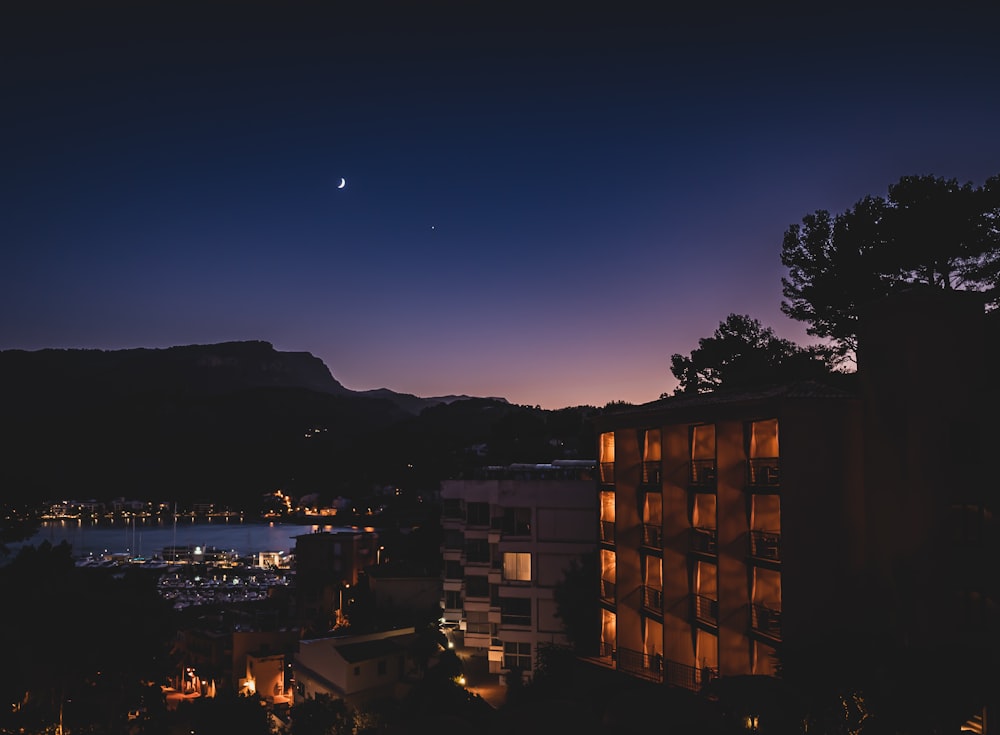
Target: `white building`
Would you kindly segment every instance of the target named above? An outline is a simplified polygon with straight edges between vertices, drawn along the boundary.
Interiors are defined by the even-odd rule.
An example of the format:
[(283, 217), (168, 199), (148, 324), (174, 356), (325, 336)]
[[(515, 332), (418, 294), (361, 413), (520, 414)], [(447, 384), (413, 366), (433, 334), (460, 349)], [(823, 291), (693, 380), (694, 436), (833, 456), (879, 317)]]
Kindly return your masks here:
[(462, 647), (488, 656), (490, 673), (503, 675), (515, 667), (529, 673), (535, 668), (539, 646), (547, 644), (569, 645), (561, 620), (556, 615), (554, 589), (574, 560), (597, 548), (595, 461), (565, 460), (542, 465), (528, 464), (489, 468), (482, 479), (443, 481), (441, 491), (444, 538), (443, 606), (444, 623)]
[(408, 651), (415, 634), (413, 627), (357, 636), (349, 636), (302, 640), (292, 662), (296, 691), (296, 701), (322, 694), (345, 700), (351, 706), (392, 695), (411, 667)]

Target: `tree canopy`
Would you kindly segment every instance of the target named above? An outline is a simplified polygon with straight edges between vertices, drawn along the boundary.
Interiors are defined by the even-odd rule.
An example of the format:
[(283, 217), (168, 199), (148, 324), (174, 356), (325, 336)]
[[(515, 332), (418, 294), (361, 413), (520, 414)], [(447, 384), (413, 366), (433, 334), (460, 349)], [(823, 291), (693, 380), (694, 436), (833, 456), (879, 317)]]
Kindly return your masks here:
[(788, 228), (784, 236), (781, 259), (788, 272), (782, 280), (783, 290), (782, 312), (794, 319), (808, 323), (808, 334), (832, 340), (840, 358), (850, 357), (857, 346), (857, 320), (866, 305), (912, 283), (940, 289), (960, 289), (980, 293), (986, 305), (996, 307), (1000, 298), (1000, 175), (988, 179), (982, 187), (927, 175), (903, 177), (889, 188), (887, 197), (867, 196), (839, 215), (819, 209)]
[(734, 313), (725, 318), (711, 337), (699, 339), (699, 346), (688, 355), (674, 354), (671, 358), (671, 371), (679, 383), (674, 395), (703, 393), (721, 389), (743, 389), (797, 380), (822, 379), (832, 375), (832, 351), (821, 346), (801, 347), (788, 340), (777, 337), (772, 329), (748, 315), (739, 315)]

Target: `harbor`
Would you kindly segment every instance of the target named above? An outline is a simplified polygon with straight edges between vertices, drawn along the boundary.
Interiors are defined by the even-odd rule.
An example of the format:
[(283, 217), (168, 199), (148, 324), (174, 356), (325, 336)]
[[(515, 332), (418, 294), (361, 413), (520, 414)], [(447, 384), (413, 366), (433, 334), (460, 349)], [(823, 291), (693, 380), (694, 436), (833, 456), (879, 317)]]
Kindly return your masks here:
[(96, 562), (123, 561), (134, 563), (226, 563), (266, 554), (289, 554), (294, 545), (296, 536), (312, 532), (316, 527), (308, 525), (230, 521), (154, 520), (138, 518), (128, 522), (100, 523), (83, 519), (43, 521), (33, 536), (26, 540), (22, 545), (38, 545), (45, 542), (55, 545), (65, 542), (71, 545), (74, 558), (80, 563), (89, 559)]

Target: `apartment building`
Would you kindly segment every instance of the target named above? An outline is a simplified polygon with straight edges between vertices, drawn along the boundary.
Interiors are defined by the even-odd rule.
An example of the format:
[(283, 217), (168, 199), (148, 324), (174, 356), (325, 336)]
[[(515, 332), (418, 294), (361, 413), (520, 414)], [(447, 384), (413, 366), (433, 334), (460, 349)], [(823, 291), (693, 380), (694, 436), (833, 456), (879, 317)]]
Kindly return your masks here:
[[(598, 421), (602, 655), (608, 664), (638, 676), (696, 689), (717, 676), (778, 673), (783, 651), (825, 640), (846, 640), (843, 652), (827, 648), (826, 656), (864, 656), (863, 640), (876, 636), (881, 651), (942, 651), (951, 665), (927, 673), (935, 681), (956, 670), (982, 671), (997, 624), (995, 593), (997, 562), (988, 552), (997, 537), (991, 514), (997, 495), (981, 449), (998, 440), (993, 421), (998, 392), (984, 383), (984, 316), (981, 303), (957, 294), (914, 292), (897, 295), (866, 316), (860, 330), (857, 389), (850, 393), (815, 383), (776, 386), (756, 391), (672, 397), (602, 415)], [(942, 364), (955, 366), (963, 380), (941, 381)]]
[(441, 488), (442, 524), (444, 529), (443, 622), (459, 646), (488, 658), (490, 673), (501, 675), (515, 668), (530, 674), (535, 668), (539, 646), (547, 644), (568, 644), (561, 620), (557, 617), (553, 591), (571, 564), (597, 546), (597, 519), (594, 504), (596, 462), (567, 460), (544, 464), (525, 464), (488, 468), (480, 479), (443, 481)]
[(315, 526), (313, 532), (295, 536), (294, 557), (295, 581), (295, 596), (300, 618), (327, 617), (343, 607), (344, 591), (357, 586), (362, 571), (368, 566), (377, 563), (379, 554), (378, 534), (373, 527), (322, 527)]
[(853, 530), (863, 528), (860, 490), (861, 446), (851, 428), (860, 418), (860, 403), (848, 394), (810, 383), (751, 393), (667, 399), (603, 419), (600, 440), (600, 550), (602, 619), (601, 652), (626, 671), (695, 689), (714, 675), (775, 674), (777, 646), (796, 628), (838, 614), (837, 584), (861, 568), (856, 548), (849, 541)]

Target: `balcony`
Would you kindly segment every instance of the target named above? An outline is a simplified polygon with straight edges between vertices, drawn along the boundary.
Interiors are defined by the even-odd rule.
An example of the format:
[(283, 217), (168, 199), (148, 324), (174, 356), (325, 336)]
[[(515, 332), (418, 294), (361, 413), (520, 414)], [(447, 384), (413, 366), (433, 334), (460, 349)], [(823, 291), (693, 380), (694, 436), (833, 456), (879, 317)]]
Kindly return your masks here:
[(602, 520), (600, 523), (600, 538), (601, 542), (609, 544), (615, 544), (615, 522)]
[(662, 550), (663, 546), (663, 532), (660, 524), (643, 523), (642, 528), (642, 545), (651, 549)]
[(690, 551), (714, 556), (718, 554), (717, 542), (717, 530), (715, 529), (697, 527), (691, 529), (690, 542)]
[(691, 488), (703, 492), (714, 492), (716, 487), (717, 475), (716, 459), (692, 459), (690, 466), (689, 484)]
[(642, 463), (642, 484), (651, 485), (659, 486), (662, 482), (662, 470), (660, 461), (647, 461)]
[(664, 658), (659, 654), (650, 654), (620, 647), (616, 652), (617, 668), (622, 671), (634, 676), (658, 682), (663, 682)]
[(751, 630), (774, 640), (781, 641), (781, 610), (772, 608), (762, 604), (751, 604), (750, 609), (751, 618), (750, 623)]
[(748, 484), (755, 489), (768, 490), (776, 490), (780, 484), (780, 460), (776, 457), (768, 458), (755, 458), (748, 460)]
[(641, 589), (642, 591), (642, 605), (643, 609), (662, 616), (663, 610), (663, 591), (659, 588), (647, 585), (643, 585)]
[(719, 676), (718, 668), (712, 667), (699, 668), (667, 659), (659, 654), (650, 654), (625, 648), (609, 651), (610, 647), (601, 650), (602, 654), (614, 655), (619, 670), (636, 677), (658, 682), (665, 682), (669, 685), (697, 692), (704, 686)]
[(718, 600), (702, 595), (696, 594), (692, 596), (692, 614), (695, 621), (715, 627), (718, 627)]
[(600, 462), (600, 478), (602, 484), (613, 485), (615, 481), (614, 464), (613, 462)]
[(773, 561), (777, 562), (781, 560), (780, 545), (780, 534), (771, 532), (761, 531), (750, 531), (750, 555), (754, 558)]
[(603, 579), (601, 581), (601, 600), (608, 603), (614, 604), (616, 600), (616, 582)]

